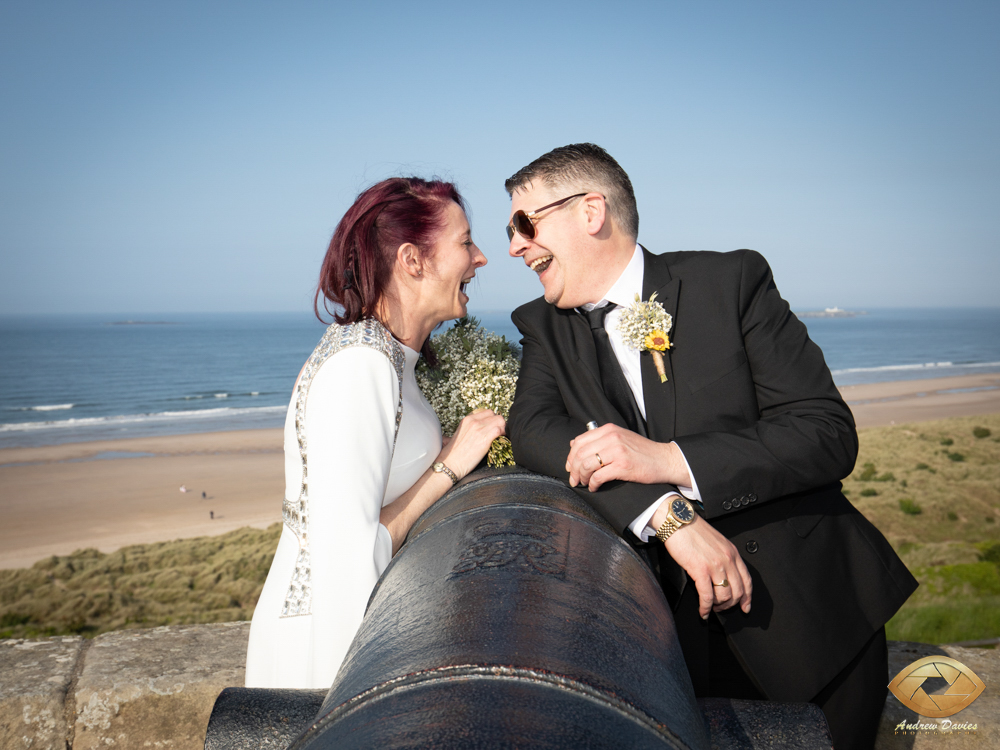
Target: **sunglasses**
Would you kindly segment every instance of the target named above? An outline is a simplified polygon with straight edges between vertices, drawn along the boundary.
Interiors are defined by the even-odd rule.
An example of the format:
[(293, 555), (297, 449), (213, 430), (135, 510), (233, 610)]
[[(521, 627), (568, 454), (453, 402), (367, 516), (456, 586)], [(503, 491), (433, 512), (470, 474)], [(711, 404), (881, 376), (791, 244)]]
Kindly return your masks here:
[(522, 210), (515, 212), (510, 223), (506, 228), (508, 241), (512, 240), (515, 232), (527, 239), (533, 239), (536, 234), (533, 218), (540, 212), (561, 205), (574, 198), (588, 194), (582, 193), (570, 196), (527, 213)]

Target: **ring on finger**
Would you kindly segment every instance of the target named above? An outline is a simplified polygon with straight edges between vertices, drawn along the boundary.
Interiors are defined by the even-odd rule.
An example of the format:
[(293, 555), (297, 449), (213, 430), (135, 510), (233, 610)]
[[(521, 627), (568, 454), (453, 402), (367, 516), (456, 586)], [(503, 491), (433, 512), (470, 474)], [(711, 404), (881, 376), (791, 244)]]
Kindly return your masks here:
[(720, 587), (729, 587), (730, 585), (729, 580), (724, 578), (722, 582), (718, 583), (713, 582), (713, 586)]
[(598, 460), (600, 466), (602, 467), (604, 466), (604, 462), (601, 458), (600, 454), (595, 452), (595, 454)]

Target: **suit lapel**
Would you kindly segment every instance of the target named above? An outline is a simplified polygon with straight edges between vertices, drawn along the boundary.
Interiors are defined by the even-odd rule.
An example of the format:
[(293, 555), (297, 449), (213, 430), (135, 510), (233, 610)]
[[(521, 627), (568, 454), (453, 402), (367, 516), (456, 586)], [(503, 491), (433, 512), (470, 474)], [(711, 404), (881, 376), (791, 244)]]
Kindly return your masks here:
[[(676, 386), (672, 369), (673, 350), (667, 350), (663, 355), (667, 381), (661, 383), (652, 356), (649, 352), (643, 352), (640, 356), (644, 400), (649, 437), (659, 442), (671, 441), (675, 435), (675, 402)], [(676, 312), (680, 289), (680, 278), (671, 278), (664, 256), (653, 255), (643, 248), (644, 258), (643, 300), (647, 300), (655, 291), (656, 299), (673, 318), (675, 325), (668, 334), (673, 342), (676, 325)]]

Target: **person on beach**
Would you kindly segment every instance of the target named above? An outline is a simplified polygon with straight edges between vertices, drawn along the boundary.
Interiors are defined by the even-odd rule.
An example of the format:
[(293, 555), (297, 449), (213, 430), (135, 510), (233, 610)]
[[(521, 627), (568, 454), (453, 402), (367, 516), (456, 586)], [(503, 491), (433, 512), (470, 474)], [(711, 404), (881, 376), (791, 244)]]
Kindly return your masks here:
[(826, 713), (837, 749), (873, 747), (888, 683), (885, 625), (917, 585), (884, 537), (844, 498), (839, 481), (853, 470), (858, 448), (854, 419), (835, 387), (822, 353), (778, 293), (766, 260), (754, 251), (652, 253), (637, 244), (638, 212), (629, 176), (608, 153), (594, 144), (575, 144), (550, 151), (516, 173), (505, 183), (512, 200), (508, 252), (537, 274), (545, 294), (513, 312), (512, 320), (522, 334), (523, 360), (507, 430), (519, 465), (566, 481), (646, 557), (673, 608), (680, 643), (697, 696), (814, 702)]
[(417, 517), (481, 461), (493, 440), (505, 432), (504, 419), (487, 409), (465, 417), (449, 442), (443, 444), (439, 421), (417, 386), (413, 370), (421, 353), (434, 365), (428, 336), (440, 323), (466, 315), (466, 286), (487, 261), (473, 241), (462, 198), (451, 183), (410, 178), (387, 179), (362, 192), (337, 226), (322, 265), (314, 309), (320, 318), (319, 299), (335, 319), (298, 375), (287, 414), (284, 433), (286, 486), (281, 537), (250, 626), (245, 685), (249, 687), (294, 688), (329, 688), (360, 625), (370, 593)]

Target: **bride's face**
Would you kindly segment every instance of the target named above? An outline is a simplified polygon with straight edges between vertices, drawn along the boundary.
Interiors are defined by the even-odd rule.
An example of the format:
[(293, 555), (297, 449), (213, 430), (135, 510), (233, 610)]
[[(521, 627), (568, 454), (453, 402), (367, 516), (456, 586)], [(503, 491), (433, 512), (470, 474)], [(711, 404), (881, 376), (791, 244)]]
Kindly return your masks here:
[(466, 287), (475, 275), (478, 268), (486, 265), (487, 259), (472, 240), (470, 227), (465, 213), (457, 203), (449, 202), (445, 212), (445, 224), (425, 265), (424, 275), (427, 288), (425, 297), (430, 303), (436, 323), (462, 317), (466, 314), (469, 297), (466, 293)]

